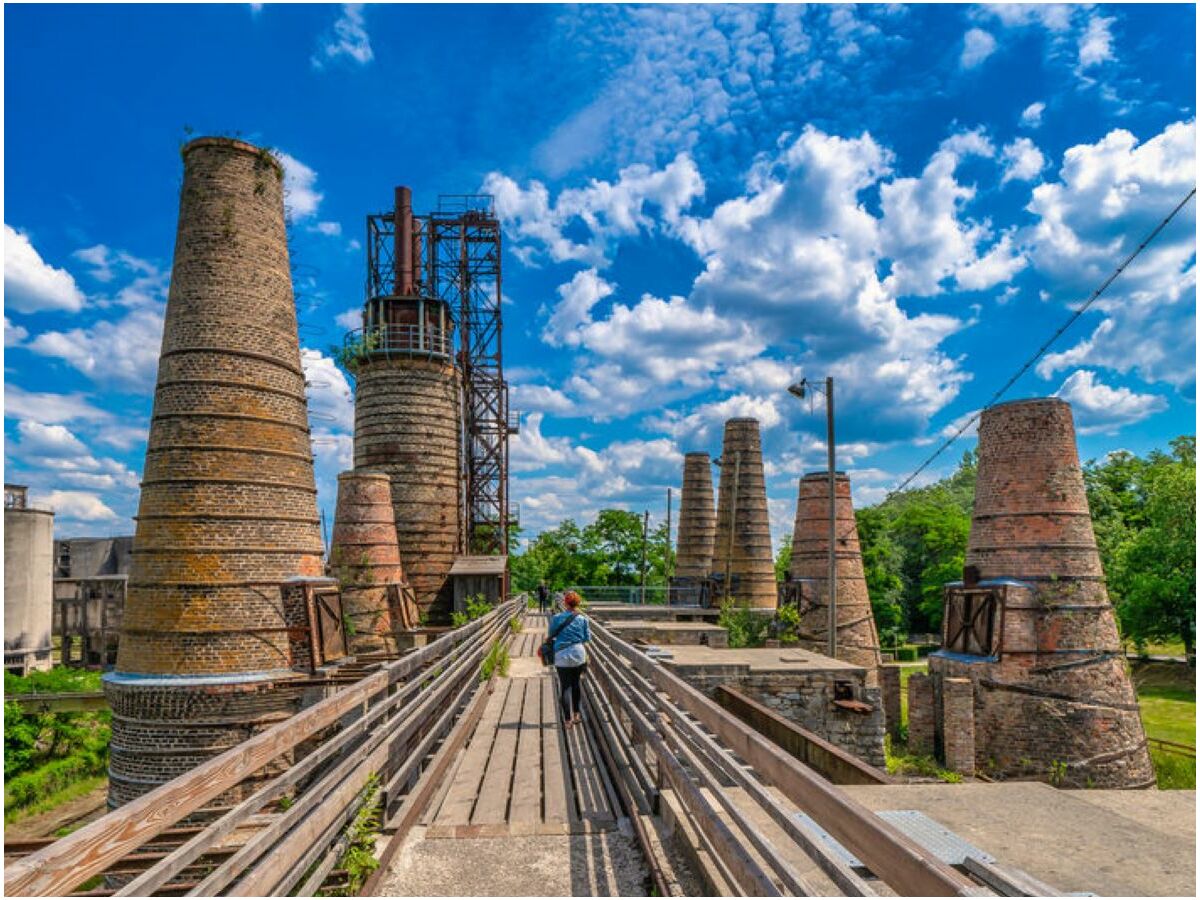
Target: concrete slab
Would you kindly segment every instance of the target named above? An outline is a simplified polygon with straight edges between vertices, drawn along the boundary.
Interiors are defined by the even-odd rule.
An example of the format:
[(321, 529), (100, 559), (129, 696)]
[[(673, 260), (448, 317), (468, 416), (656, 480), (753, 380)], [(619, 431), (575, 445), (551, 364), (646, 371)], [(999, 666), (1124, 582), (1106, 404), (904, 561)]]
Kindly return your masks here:
[(794, 648), (746, 648), (732, 649), (685, 645), (674, 645), (662, 648), (671, 658), (663, 661), (674, 669), (693, 669), (730, 670), (751, 673), (777, 672), (786, 673), (813, 672), (841, 672), (861, 675), (864, 671), (862, 667), (805, 650)]
[(998, 783), (924, 784), (843, 787), (851, 796), (873, 810), (915, 809), (922, 812), (995, 857), (1002, 864), (1014, 866), (1064, 892), (1090, 892), (1104, 896), (1194, 896), (1196, 886), (1195, 791), (1063, 791), (1035, 781)]

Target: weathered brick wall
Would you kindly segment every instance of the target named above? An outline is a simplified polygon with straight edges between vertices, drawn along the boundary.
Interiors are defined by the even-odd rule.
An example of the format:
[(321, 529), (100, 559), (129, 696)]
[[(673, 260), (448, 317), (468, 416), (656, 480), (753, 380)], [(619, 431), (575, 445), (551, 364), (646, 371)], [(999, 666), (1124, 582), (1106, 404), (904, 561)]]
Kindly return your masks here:
[(901, 725), (901, 669), (898, 665), (890, 664), (882, 664), (878, 671), (880, 688), (884, 710), (885, 721), (887, 732), (895, 738), (899, 737), (899, 732)]
[[(759, 425), (756, 419), (736, 418), (725, 422), (712, 567), (714, 577), (724, 578), (728, 561), (734, 599), (751, 607), (773, 609), (777, 604), (777, 585), (774, 567)], [(734, 505), (735, 468), (737, 485), (737, 497)], [(729, 540), (732, 526), (733, 540)], [(740, 452), (740, 465), (736, 462)]]
[[(810, 730), (842, 749), (877, 767), (885, 766), (883, 742), (885, 730), (884, 715), (879, 689), (865, 687), (863, 673), (793, 672), (756, 673), (729, 667), (711, 667), (707, 669), (678, 669), (678, 675), (711, 696), (718, 685), (726, 684), (742, 692), (776, 712)], [(834, 706), (835, 682), (848, 683), (853, 698), (869, 705), (872, 711), (865, 714)]]
[(121, 805), (294, 711), (296, 694), (280, 685), (291, 677), (292, 652), (280, 594), (280, 583), (296, 575), (322, 576), (323, 554), (283, 210), (282, 167), (270, 154), (241, 141), (202, 137), (183, 148), (184, 174), (172, 274), (116, 670), (106, 677), (105, 690), (113, 709), (110, 805)]
[(974, 775), (975, 768), (974, 686), (969, 678), (947, 678), (942, 681), (942, 707), (943, 753), (947, 768), (965, 775)]
[[(869, 684), (876, 685), (881, 661), (878, 637), (866, 584), (849, 480), (845, 473), (835, 472), (835, 524), (838, 541), (835, 557), (837, 588), (837, 658), (867, 669)], [(799, 483), (789, 577), (807, 582), (802, 609), (801, 632), (816, 638), (814, 648), (822, 653), (821, 642), (828, 642), (829, 624), (829, 485), (827, 471), (806, 474)]]
[(355, 468), (388, 473), (391, 480), (392, 503), (400, 556), (420, 610), (448, 623), (453, 599), (448, 576), (459, 547), (459, 378), (453, 366), (432, 359), (373, 359), (358, 371), (355, 392)]
[(972, 524), (965, 564), (976, 567), (983, 581), (1015, 580), (1021, 584), (1006, 587), (1002, 645), (998, 661), (936, 653), (929, 660), (934, 679), (969, 678), (974, 684), (975, 764), (994, 776), (1034, 778), (1080, 787), (1148, 787), (1155, 782), (1132, 684), (1127, 671), (1095, 541), (1077, 451), (1070, 405), (1051, 398), (1002, 404), (984, 411), (979, 428), (979, 467)]
[(685, 579), (707, 579), (711, 571), (716, 527), (710, 455), (704, 452), (685, 453), (679, 520), (675, 577)]
[(331, 545), (331, 573), (339, 581), (345, 615), (353, 626), (353, 633), (349, 637), (349, 650), (354, 653), (397, 652), (387, 586), (405, 581), (398, 544), (391, 496), (390, 479), (387, 473), (358, 470), (339, 474), (338, 495)]
[(915, 754), (930, 754), (934, 753), (935, 733), (935, 714), (933, 685), (929, 675), (915, 671), (908, 679), (908, 750)]

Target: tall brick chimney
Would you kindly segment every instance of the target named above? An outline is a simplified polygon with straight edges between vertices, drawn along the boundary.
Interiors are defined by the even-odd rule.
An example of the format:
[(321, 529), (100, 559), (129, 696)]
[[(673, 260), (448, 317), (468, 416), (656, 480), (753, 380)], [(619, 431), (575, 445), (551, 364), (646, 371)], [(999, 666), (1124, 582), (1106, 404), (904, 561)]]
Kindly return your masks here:
[[(778, 592), (774, 569), (759, 426), (758, 420), (750, 418), (734, 418), (725, 423), (719, 482), (717, 521), (712, 568), (713, 578), (724, 580), (728, 573), (731, 599), (751, 607), (771, 609), (776, 608)], [(725, 594), (722, 588), (717, 599)]]
[[(828, 471), (808, 473), (800, 479), (789, 574), (791, 580), (801, 582), (800, 598), (802, 643), (814, 652), (826, 653), (828, 645), (829, 499)], [(835, 499), (837, 590), (837, 657), (867, 669), (869, 685), (875, 686), (880, 658), (879, 641), (866, 585), (849, 478), (844, 472), (835, 472)]]
[(292, 713), (296, 694), (282, 686), (291, 676), (288, 633), (281, 606), (280, 585), (293, 576), (322, 576), (323, 554), (283, 209), (283, 169), (267, 151), (235, 139), (199, 138), (183, 148), (184, 174), (174, 259), (117, 666), (104, 680), (113, 713), (109, 805), (118, 807)]
[(412, 247), (422, 245), (415, 235), (410, 190), (397, 187), (393, 215), (397, 254), (393, 279), (386, 277), (391, 263), (375, 255), (370, 232), (368, 236), (368, 296), (363, 309), (362, 356), (356, 370), (354, 468), (383, 472), (390, 476), (394, 520), (402, 559), (419, 608), (449, 622), (453, 597), (448, 574), (461, 547), (460, 466), (461, 417), (460, 412), (461, 381), (454, 360), (454, 312), (419, 279), (420, 269)]
[[(941, 746), (949, 733), (964, 734), (973, 725), (975, 767), (1001, 776), (1035, 778), (1067, 785), (1124, 788), (1153, 786), (1155, 780), (1133, 687), (1129, 677), (1095, 541), (1069, 405), (1058, 398), (1045, 398), (1004, 403), (984, 411), (979, 426), (979, 467), (964, 581), (946, 586), (942, 649), (930, 657)], [(943, 703), (946, 680), (968, 677), (974, 686), (973, 723), (961, 722), (964, 706)]]
[(701, 581), (708, 578), (712, 565), (716, 523), (710, 456), (704, 452), (688, 452), (684, 458), (683, 480), (679, 516), (675, 577), (682, 580)]

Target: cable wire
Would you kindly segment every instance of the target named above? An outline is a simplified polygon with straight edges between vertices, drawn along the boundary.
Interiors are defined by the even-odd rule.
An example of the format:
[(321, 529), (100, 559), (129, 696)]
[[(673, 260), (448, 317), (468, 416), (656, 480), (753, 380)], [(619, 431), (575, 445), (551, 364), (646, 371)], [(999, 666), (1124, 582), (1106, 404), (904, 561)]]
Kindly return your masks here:
[(971, 416), (905, 479), (876, 505), (881, 506), (903, 491), (914, 480), (980, 418), (981, 414), (996, 403), (1094, 303), (1161, 232), (1197, 193), (1195, 186), (1179, 203), (1117, 267), (1108, 277), (1087, 299), (989, 399), (986, 403)]

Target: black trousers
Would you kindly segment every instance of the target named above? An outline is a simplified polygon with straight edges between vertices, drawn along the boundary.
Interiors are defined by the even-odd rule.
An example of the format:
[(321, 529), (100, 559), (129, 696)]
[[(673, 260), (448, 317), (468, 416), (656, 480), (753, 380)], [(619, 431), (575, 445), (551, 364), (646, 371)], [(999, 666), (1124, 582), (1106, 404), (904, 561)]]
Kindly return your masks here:
[(564, 721), (569, 720), (573, 714), (581, 713), (582, 703), (581, 679), (587, 667), (586, 663), (575, 667), (556, 667), (560, 683), (560, 702)]

